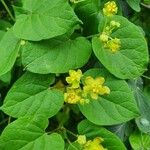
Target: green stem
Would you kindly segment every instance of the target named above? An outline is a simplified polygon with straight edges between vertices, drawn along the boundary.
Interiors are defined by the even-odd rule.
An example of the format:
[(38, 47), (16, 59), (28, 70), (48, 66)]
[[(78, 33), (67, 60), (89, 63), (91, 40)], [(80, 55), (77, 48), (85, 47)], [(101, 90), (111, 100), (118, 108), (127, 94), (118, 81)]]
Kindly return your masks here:
[(87, 39), (97, 36), (101, 35), (99, 34), (93, 34), (95, 35), (91, 35), (86, 37)]
[(5, 2), (4, 0), (1, 0), (2, 3), (8, 13), (13, 21), (15, 22), (15, 19), (12, 14)]
[(63, 127), (61, 128), (65, 130), (65, 131), (71, 135), (72, 135), (77, 138), (78, 136), (69, 130)]
[(143, 75), (141, 76), (147, 79), (150, 80), (150, 77)]
[(71, 131), (62, 126), (63, 127), (59, 127), (51, 131), (47, 132), (47, 134), (50, 134), (57, 131), (60, 131), (68, 133), (71, 135), (72, 135), (77, 138), (78, 136)]
[(11, 120), (11, 119), (10, 115), (8, 119), (8, 124), (10, 124)]

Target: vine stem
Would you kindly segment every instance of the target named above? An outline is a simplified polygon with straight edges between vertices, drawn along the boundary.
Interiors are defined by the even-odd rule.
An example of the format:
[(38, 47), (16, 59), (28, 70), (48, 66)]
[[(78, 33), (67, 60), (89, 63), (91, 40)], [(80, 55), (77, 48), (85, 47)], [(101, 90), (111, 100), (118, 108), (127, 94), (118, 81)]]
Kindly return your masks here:
[(150, 77), (143, 75), (141, 76), (147, 79), (150, 80)]
[(150, 9), (150, 5), (149, 4), (147, 5), (143, 3), (141, 3), (141, 5), (149, 9)]
[(11, 120), (11, 119), (10, 115), (8, 119), (8, 124), (10, 124)]
[(9, 15), (14, 22), (15, 22), (15, 19), (11, 12), (6, 4), (4, 0), (1, 0), (2, 3)]
[(78, 137), (78, 136), (69, 130), (63, 127), (64, 130), (71, 135), (75, 136), (73, 137)]
[(77, 138), (79, 136), (73, 133), (73, 132), (69, 130), (64, 127), (59, 127), (51, 131), (47, 132), (47, 134), (50, 134), (56, 131), (65, 131), (65, 132), (70, 134), (71, 135), (72, 135)]
[(95, 35), (91, 35), (86, 37), (87, 39), (97, 36), (101, 35), (99, 34), (93, 34)]

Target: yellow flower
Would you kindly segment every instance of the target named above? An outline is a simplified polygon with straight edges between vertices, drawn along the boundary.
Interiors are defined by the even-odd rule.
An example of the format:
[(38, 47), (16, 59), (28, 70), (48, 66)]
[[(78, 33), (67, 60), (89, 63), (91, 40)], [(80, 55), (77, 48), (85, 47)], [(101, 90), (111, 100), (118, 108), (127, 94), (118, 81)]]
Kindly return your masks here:
[(121, 47), (121, 43), (120, 39), (116, 38), (115, 39), (111, 39), (111, 40), (107, 42), (106, 47), (108, 47), (113, 53), (117, 52), (120, 48)]
[(116, 1), (111, 1), (107, 2), (104, 6), (103, 11), (104, 15), (109, 16), (117, 14), (118, 8), (115, 2)]
[(64, 94), (64, 101), (67, 103), (71, 104), (75, 104), (79, 102), (82, 98), (80, 95), (81, 91), (80, 89), (75, 89), (67, 88), (67, 92), (65, 93)]
[(71, 85), (71, 88), (79, 88), (80, 84), (80, 80), (82, 76), (82, 72), (79, 68), (77, 71), (73, 70), (70, 70), (69, 73), (69, 77), (66, 77), (66, 79), (67, 83)]
[(107, 42), (109, 37), (106, 33), (107, 32), (103, 32), (100, 36), (100, 40), (103, 42)]
[(120, 27), (120, 23), (113, 20), (110, 22), (110, 25), (113, 27), (115, 27), (119, 28)]
[(91, 140), (87, 141), (85, 145), (84, 146), (83, 150), (105, 150), (105, 149), (101, 144), (103, 141), (103, 139), (99, 137), (96, 137), (93, 141)]
[(110, 93), (110, 89), (106, 86), (103, 86), (103, 85), (105, 81), (106, 80), (102, 77), (98, 77), (95, 79), (94, 80), (91, 76), (87, 76), (89, 77), (86, 77), (85, 82), (85, 86), (83, 88), (85, 98), (88, 94), (92, 97), (91, 98), (96, 100), (97, 98), (98, 100), (98, 96), (101, 95), (108, 94)]
[(77, 141), (80, 145), (84, 145), (86, 142), (86, 136), (84, 135), (79, 135), (77, 139)]

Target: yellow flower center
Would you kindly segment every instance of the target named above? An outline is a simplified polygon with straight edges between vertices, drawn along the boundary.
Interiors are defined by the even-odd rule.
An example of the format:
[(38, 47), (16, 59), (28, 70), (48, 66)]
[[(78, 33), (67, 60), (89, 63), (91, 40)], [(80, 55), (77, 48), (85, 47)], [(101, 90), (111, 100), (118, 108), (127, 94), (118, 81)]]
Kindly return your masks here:
[(115, 2), (116, 1), (111, 1), (107, 2), (104, 6), (103, 11), (104, 15), (109, 16), (117, 14), (118, 8)]
[(75, 70), (70, 70), (69, 73), (69, 77), (66, 77), (66, 79), (67, 83), (71, 85), (72, 88), (79, 88), (80, 84), (79, 86), (80, 83), (80, 80), (82, 76), (82, 72), (79, 68), (76, 72)]
[(103, 42), (107, 42), (109, 37), (106, 33), (107, 32), (103, 32), (100, 36), (100, 40)]
[(101, 144), (103, 141), (103, 139), (99, 137), (96, 137), (93, 141), (91, 140), (87, 141), (85, 145), (84, 146), (83, 150), (105, 150), (102, 144)]
[(80, 90), (78, 89), (70, 89), (68, 88), (66, 93), (64, 93), (64, 100), (66, 103), (75, 104), (80, 101), (81, 98), (79, 94)]
[(88, 76), (85, 80), (85, 86), (83, 87), (84, 93), (84, 94), (86, 97), (89, 93), (92, 99), (98, 99), (99, 94), (100, 95), (108, 94), (110, 93), (110, 89), (106, 86), (103, 86), (103, 85), (105, 81), (106, 80), (102, 77), (99, 77), (95, 79), (93, 79), (93, 78), (89, 76), (89, 78)]
[(121, 47), (121, 43), (120, 39), (116, 38), (114, 39), (113, 39), (107, 42), (106, 47), (110, 49), (113, 53), (117, 52), (120, 48)]
[(113, 54), (114, 53), (117, 52), (120, 48), (121, 47), (121, 43), (120, 39), (116, 38), (114, 38), (114, 39), (110, 36), (113, 30), (120, 27), (120, 23), (116, 21), (112, 20), (110, 23), (110, 25), (105, 27), (104, 29), (104, 33), (103, 31), (99, 38), (103, 43), (105, 48), (107, 48), (111, 50)]
[(79, 135), (77, 139), (77, 141), (80, 145), (84, 145), (86, 142), (86, 136), (84, 135)]

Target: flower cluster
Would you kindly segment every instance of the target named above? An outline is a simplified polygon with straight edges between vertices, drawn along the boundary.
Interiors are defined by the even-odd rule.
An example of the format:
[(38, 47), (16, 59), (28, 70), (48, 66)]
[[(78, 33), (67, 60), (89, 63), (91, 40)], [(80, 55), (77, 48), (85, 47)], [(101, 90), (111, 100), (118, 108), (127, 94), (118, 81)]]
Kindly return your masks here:
[(103, 14), (107, 16), (111, 16), (117, 14), (118, 10), (118, 8), (115, 2), (116, 1), (111, 1), (107, 2), (104, 6), (103, 10)]
[(110, 89), (106, 86), (103, 86), (105, 79), (102, 77), (98, 77), (95, 79), (90, 76), (89, 76), (85, 78), (83, 88), (81, 85), (81, 77), (83, 77), (81, 70), (76, 70), (78, 71), (72, 70), (70, 70), (69, 73), (69, 77), (66, 77), (66, 80), (69, 85), (66, 89), (66, 92), (64, 94), (64, 100), (66, 103), (73, 104), (79, 103), (82, 104), (89, 103), (89, 99), (91, 98), (97, 100), (99, 95), (109, 94), (110, 93)]
[(113, 53), (117, 52), (120, 48), (121, 47), (121, 43), (120, 39), (116, 38), (113, 38), (110, 36), (113, 30), (120, 27), (120, 23), (116, 21), (114, 21), (114, 20), (109, 23), (111, 24), (105, 27), (103, 32), (102, 33), (99, 38), (100, 38), (100, 40), (104, 43), (104, 47), (110, 49), (112, 52)]
[(95, 79), (94, 79), (90, 76), (88, 77), (86, 77), (85, 82), (85, 86), (83, 88), (84, 94), (85, 96), (90, 95), (92, 99), (96, 99), (94, 100), (98, 99), (98, 97), (99, 95), (110, 94), (110, 90), (107, 86), (103, 86), (103, 85), (105, 81), (106, 80), (102, 77), (98, 77)]
[(85, 135), (79, 135), (77, 141), (83, 148), (83, 150), (106, 150), (101, 143), (105, 140), (101, 139), (103, 138), (97, 137), (92, 140), (88, 140), (87, 142), (86, 137)]

